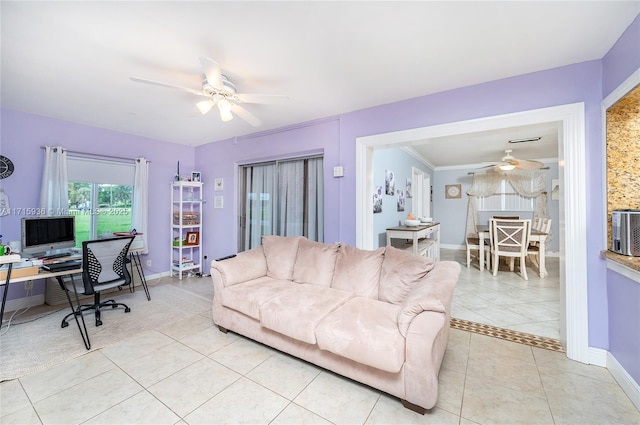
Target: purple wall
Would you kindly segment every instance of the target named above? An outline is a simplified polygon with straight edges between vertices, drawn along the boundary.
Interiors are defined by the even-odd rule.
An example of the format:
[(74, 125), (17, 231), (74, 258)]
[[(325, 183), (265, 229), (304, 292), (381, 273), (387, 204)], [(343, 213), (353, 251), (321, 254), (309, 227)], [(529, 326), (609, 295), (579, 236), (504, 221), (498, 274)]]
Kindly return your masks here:
[[(324, 149), (332, 154), (326, 158), (327, 172), (325, 176), (327, 213), (325, 221), (326, 240), (355, 244), (355, 197), (356, 193), (355, 164), (355, 141), (357, 137), (548, 107), (581, 102), (585, 103), (586, 119), (587, 169), (597, 171), (588, 173), (587, 187), (593, 188), (587, 195), (588, 211), (587, 222), (600, 223), (603, 205), (601, 171), (603, 161), (600, 112), (602, 72), (600, 60), (583, 63), (472, 86), (349, 113), (342, 116), (339, 122), (339, 135), (326, 133), (325, 124), (311, 124), (303, 129), (306, 135), (323, 135)], [(232, 164), (258, 154), (243, 149), (266, 148), (270, 156), (302, 149), (299, 141), (294, 141), (287, 132), (273, 132), (256, 139), (249, 140), (232, 150), (233, 141), (228, 140), (196, 148), (197, 165), (204, 170), (203, 164), (214, 170), (215, 177), (224, 177), (226, 181), (233, 181), (235, 172)], [(588, 283), (590, 332), (589, 339), (592, 347), (608, 348), (606, 290), (606, 265), (599, 255), (603, 238), (602, 230), (598, 227), (589, 230), (588, 239)], [(235, 226), (228, 225), (233, 222), (230, 209), (224, 213), (224, 225), (216, 223), (216, 236), (209, 235), (209, 250), (216, 253), (235, 252)], [(329, 172), (332, 165), (344, 165), (344, 178), (334, 180)], [(225, 205), (236, 200), (226, 193)]]
[[(639, 385), (640, 382), (640, 283), (627, 278), (610, 270), (607, 275), (608, 297), (609, 341), (609, 350), (616, 359)], [(621, 84), (634, 72), (640, 69), (640, 16), (638, 16), (603, 59), (603, 99), (607, 96)]]
[[(13, 161), (15, 168), (13, 175), (1, 181), (2, 188), (9, 197), (11, 209), (37, 207), (39, 199), (43, 153), (41, 146), (61, 146), (73, 151), (129, 158), (144, 157), (151, 161), (149, 172), (150, 189), (149, 198), (149, 238), (150, 251), (148, 256), (142, 256), (142, 261), (152, 260), (152, 266), (146, 273), (164, 272), (169, 269), (170, 184), (176, 168), (176, 161), (180, 160), (182, 170), (191, 171), (194, 165), (193, 148), (121, 133), (3, 109), (1, 113), (1, 153)], [(11, 215), (0, 217), (0, 232), (3, 236), (3, 241), (20, 240), (20, 219), (24, 214)], [(24, 297), (23, 285), (11, 285), (8, 299)], [(44, 290), (43, 282), (34, 284), (34, 294), (41, 294)]]

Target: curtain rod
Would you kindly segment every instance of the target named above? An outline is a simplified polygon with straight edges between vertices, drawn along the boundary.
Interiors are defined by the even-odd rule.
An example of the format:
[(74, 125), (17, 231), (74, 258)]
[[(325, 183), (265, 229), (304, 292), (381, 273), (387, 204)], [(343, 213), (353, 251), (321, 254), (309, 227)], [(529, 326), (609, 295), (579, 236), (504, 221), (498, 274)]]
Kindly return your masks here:
[[(105, 155), (95, 154), (83, 152), (75, 151), (63, 148), (64, 151), (73, 156), (92, 159), (119, 161), (122, 162), (136, 162), (138, 159)], [(41, 146), (41, 149), (46, 149), (47, 146)], [(53, 147), (54, 149), (57, 147)], [(152, 161), (148, 161), (149, 163)]]
[[(549, 167), (543, 167), (538, 170), (548, 170), (551, 168)], [(472, 175), (476, 174), (476, 172), (468, 172), (467, 175)], [(502, 173), (507, 173), (510, 171), (502, 171)], [(487, 172), (479, 172), (479, 174), (483, 174)], [(536, 170), (531, 170), (534, 171)]]

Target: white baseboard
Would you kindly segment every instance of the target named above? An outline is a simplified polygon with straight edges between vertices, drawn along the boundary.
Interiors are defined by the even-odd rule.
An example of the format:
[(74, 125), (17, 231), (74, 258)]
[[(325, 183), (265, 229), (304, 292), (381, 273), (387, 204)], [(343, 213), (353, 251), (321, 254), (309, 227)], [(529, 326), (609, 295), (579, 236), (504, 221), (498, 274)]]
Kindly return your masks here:
[(640, 410), (640, 386), (627, 372), (623, 367), (610, 352), (608, 352), (607, 359), (607, 368), (638, 410)]
[(45, 293), (41, 294), (35, 295), (28, 297), (19, 298), (7, 301), (5, 307), (5, 317), (8, 319), (9, 315), (8, 313), (20, 309), (41, 305), (45, 303)]
[(608, 351), (606, 350), (592, 347), (588, 347), (588, 360), (589, 364), (590, 364), (602, 367), (607, 367), (607, 361)]

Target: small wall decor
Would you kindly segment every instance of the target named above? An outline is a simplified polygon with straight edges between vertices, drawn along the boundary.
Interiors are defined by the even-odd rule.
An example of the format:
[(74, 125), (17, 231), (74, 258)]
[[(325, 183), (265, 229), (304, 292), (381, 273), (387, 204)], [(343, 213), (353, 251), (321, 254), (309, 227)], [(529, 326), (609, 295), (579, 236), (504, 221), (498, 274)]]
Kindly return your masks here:
[(387, 195), (391, 195), (391, 196), (395, 195), (395, 176), (394, 172), (389, 170), (385, 170), (385, 194)]
[(452, 185), (445, 185), (445, 195), (446, 199), (452, 199), (461, 198), (461, 184), (454, 184)]
[(553, 200), (558, 200), (560, 199), (559, 186), (559, 179), (552, 179), (552, 183), (551, 198)]
[(377, 186), (373, 194), (373, 212), (374, 214), (383, 212), (382, 211), (382, 186)]
[(201, 173), (197, 171), (192, 171), (191, 176), (191, 181), (196, 182), (201, 182)]
[(224, 183), (224, 179), (222, 178), (216, 178), (214, 182), (214, 191), (222, 191), (223, 189)]
[(412, 198), (412, 179), (408, 177), (406, 180), (406, 198)]
[(199, 245), (199, 232), (188, 232), (187, 231), (184, 245), (187, 246)]
[(399, 212), (403, 212), (405, 209), (405, 200), (404, 191), (400, 190), (397, 191), (398, 196), (397, 197), (397, 211)]

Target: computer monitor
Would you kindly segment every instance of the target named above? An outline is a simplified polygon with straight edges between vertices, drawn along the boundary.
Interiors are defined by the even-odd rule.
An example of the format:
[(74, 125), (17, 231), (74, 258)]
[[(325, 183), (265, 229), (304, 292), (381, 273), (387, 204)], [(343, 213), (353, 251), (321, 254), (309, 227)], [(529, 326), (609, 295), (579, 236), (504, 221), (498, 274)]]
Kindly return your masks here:
[(32, 218), (22, 217), (21, 233), (22, 253), (32, 255), (40, 254), (45, 255), (54, 253), (53, 251), (66, 248), (72, 248), (76, 246), (75, 233), (75, 216), (57, 216), (53, 217), (42, 217)]

